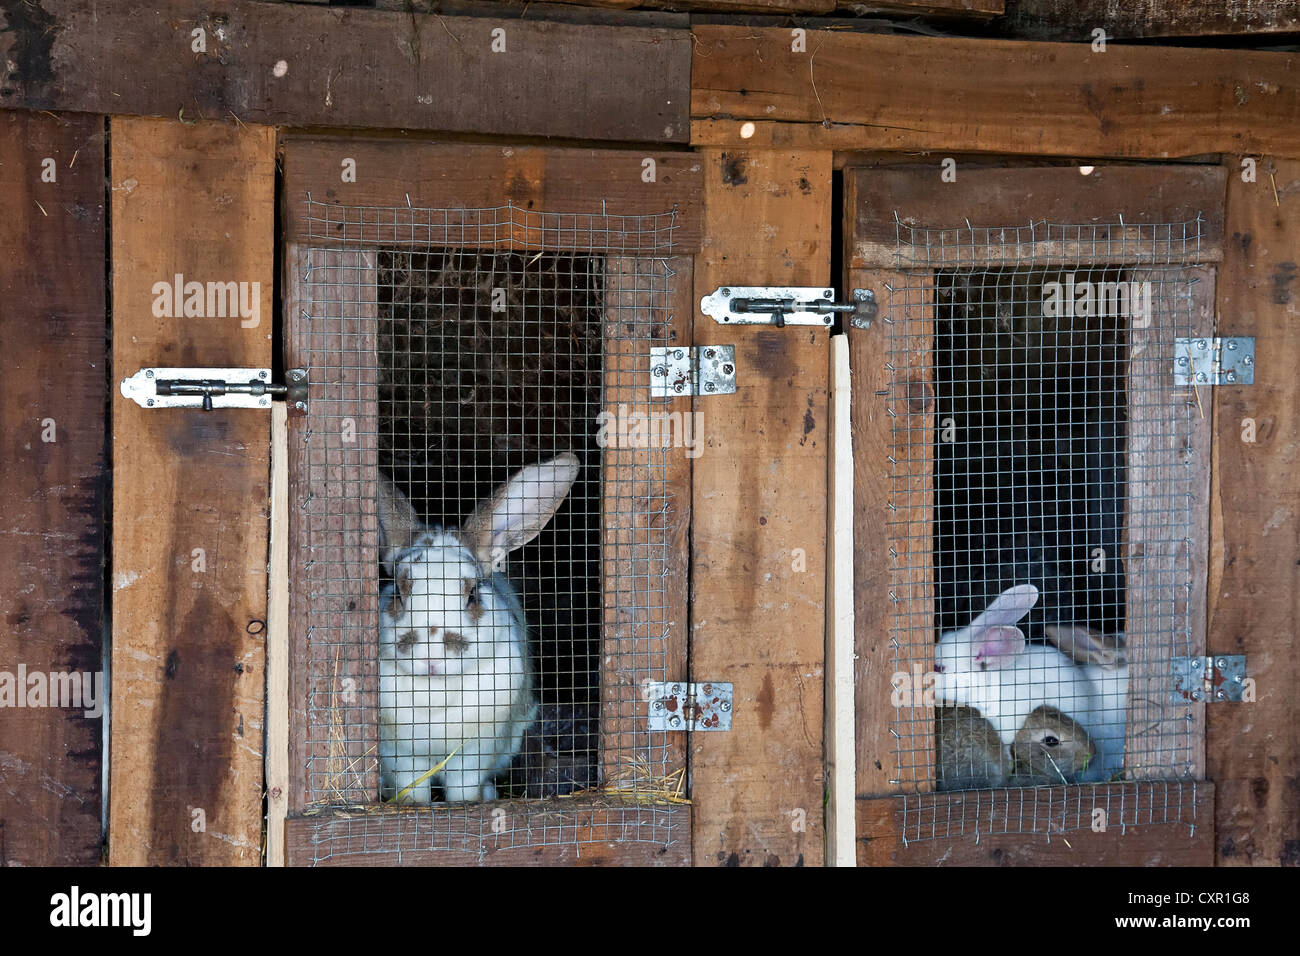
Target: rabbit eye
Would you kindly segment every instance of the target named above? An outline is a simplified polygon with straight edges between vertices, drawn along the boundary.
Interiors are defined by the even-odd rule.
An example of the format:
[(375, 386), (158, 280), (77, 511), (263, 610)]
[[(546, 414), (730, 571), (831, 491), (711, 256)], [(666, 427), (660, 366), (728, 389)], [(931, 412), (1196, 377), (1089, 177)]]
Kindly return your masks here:
[(1047, 735), (1044, 739), (1045, 746), (1054, 747), (1058, 746), (1060, 742), (1059, 738), (1052, 735)]

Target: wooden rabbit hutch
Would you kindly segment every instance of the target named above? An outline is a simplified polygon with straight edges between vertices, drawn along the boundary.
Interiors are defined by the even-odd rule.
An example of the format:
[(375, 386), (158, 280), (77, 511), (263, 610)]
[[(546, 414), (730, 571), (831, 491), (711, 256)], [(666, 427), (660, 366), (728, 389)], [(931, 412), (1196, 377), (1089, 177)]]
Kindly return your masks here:
[[(12, 519), (3, 560), (7, 673), (101, 675), (104, 709), (28, 707), (0, 726), (0, 861), (19, 864), (458, 865), (1295, 865), (1298, 861), (1295, 635), (1300, 552), (1295, 487), (1300, 170), (1298, 20), (1286, 4), (1225, 4), (1194, 22), (1172, 2), (1121, 15), (1102, 2), (894, 0), (858, 9), (829, 0), (407, 4), (165, 0), (164, 16), (103, 31), (88, 0), (46, 0), (5, 11), (0, 150), (9, 254), (0, 265), (3, 414), (13, 463), (0, 483)], [(392, 701), (417, 699), (387, 663), (444, 633), (437, 654), (465, 654), (492, 594), (512, 657), (512, 734), (462, 800), (450, 770), (396, 780)], [(1029, 700), (1044, 737), (979, 706), (953, 669), (939, 647), (954, 634), (1096, 669), (1119, 690), (1074, 722), (1060, 694)], [(450, 625), (410, 572), (452, 562), (429, 542), (496, 527), (514, 480), (544, 465), (563, 470), (535, 521), (467, 580)], [(963, 708), (988, 725), (987, 764), (952, 772), (953, 718)], [(1057, 758), (1075, 730), (1076, 764)]]

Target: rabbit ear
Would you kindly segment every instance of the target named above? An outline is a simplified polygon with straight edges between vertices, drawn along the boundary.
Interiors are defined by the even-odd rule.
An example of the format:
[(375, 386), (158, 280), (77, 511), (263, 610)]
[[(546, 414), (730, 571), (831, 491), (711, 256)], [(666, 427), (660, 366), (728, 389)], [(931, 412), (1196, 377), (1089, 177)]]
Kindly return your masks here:
[(1106, 667), (1121, 665), (1126, 662), (1125, 643), (1122, 635), (1106, 635), (1090, 628), (1073, 625), (1049, 625), (1044, 628), (1045, 637), (1061, 651), (1080, 664), (1094, 664)]
[(493, 571), (500, 570), (507, 554), (532, 540), (549, 522), (567, 496), (579, 472), (580, 464), (576, 456), (566, 453), (553, 459), (523, 468), (498, 489), (491, 498), (481, 503), (464, 523), (463, 530), (478, 560)]
[(1012, 587), (1002, 592), (971, 624), (972, 629), (1014, 624), (1028, 614), (1038, 600), (1039, 591), (1032, 583)]
[(972, 653), (975, 662), (989, 668), (999, 668), (1007, 665), (1026, 648), (1026, 640), (1023, 633), (1017, 627), (1003, 626), (995, 626), (973, 632)]
[(411, 546), (422, 525), (412, 505), (391, 480), (380, 473), (378, 487), (378, 509), (380, 552), (381, 560), (387, 569), (392, 573), (392, 562), (401, 551)]

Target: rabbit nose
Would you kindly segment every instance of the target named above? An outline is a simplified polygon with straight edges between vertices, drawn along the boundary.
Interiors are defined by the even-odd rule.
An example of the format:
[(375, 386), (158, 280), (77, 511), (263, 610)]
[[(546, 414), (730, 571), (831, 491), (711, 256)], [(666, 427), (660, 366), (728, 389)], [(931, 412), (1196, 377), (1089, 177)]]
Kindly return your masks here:
[(945, 670), (941, 664), (935, 663), (934, 666), (934, 672), (941, 673)]

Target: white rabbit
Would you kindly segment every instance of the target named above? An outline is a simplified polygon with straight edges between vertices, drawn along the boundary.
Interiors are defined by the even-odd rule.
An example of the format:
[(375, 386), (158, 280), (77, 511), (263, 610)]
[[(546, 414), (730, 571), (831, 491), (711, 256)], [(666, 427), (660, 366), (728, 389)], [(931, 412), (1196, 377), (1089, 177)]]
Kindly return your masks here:
[(935, 697), (938, 702), (973, 707), (992, 724), (1003, 743), (1009, 747), (1031, 713), (1040, 706), (1055, 707), (1081, 724), (1097, 747), (1097, 758), (1080, 778), (1086, 782), (1107, 780), (1122, 768), (1127, 689), (1126, 663), (1078, 663), (1056, 646), (1026, 645), (1024, 634), (1015, 625), (1038, 601), (1038, 588), (1025, 583), (1003, 591), (969, 626), (943, 634), (935, 650)]
[[(566, 498), (579, 471), (579, 459), (568, 453), (519, 471), (477, 508), (460, 529), (429, 527), (420, 522), (412, 506), (388, 479), (380, 475), (379, 515), (382, 559), (394, 582), (381, 591), (379, 680), (381, 797), (389, 800), (451, 754), (446, 765), (435, 777), (449, 802), (495, 800), (494, 778), (509, 766), (538, 710), (531, 672), (527, 623), (515, 589), (499, 571), (507, 554), (530, 541), (544, 528)], [(432, 799), (428, 780), (409, 792), (410, 802), (427, 803)]]

